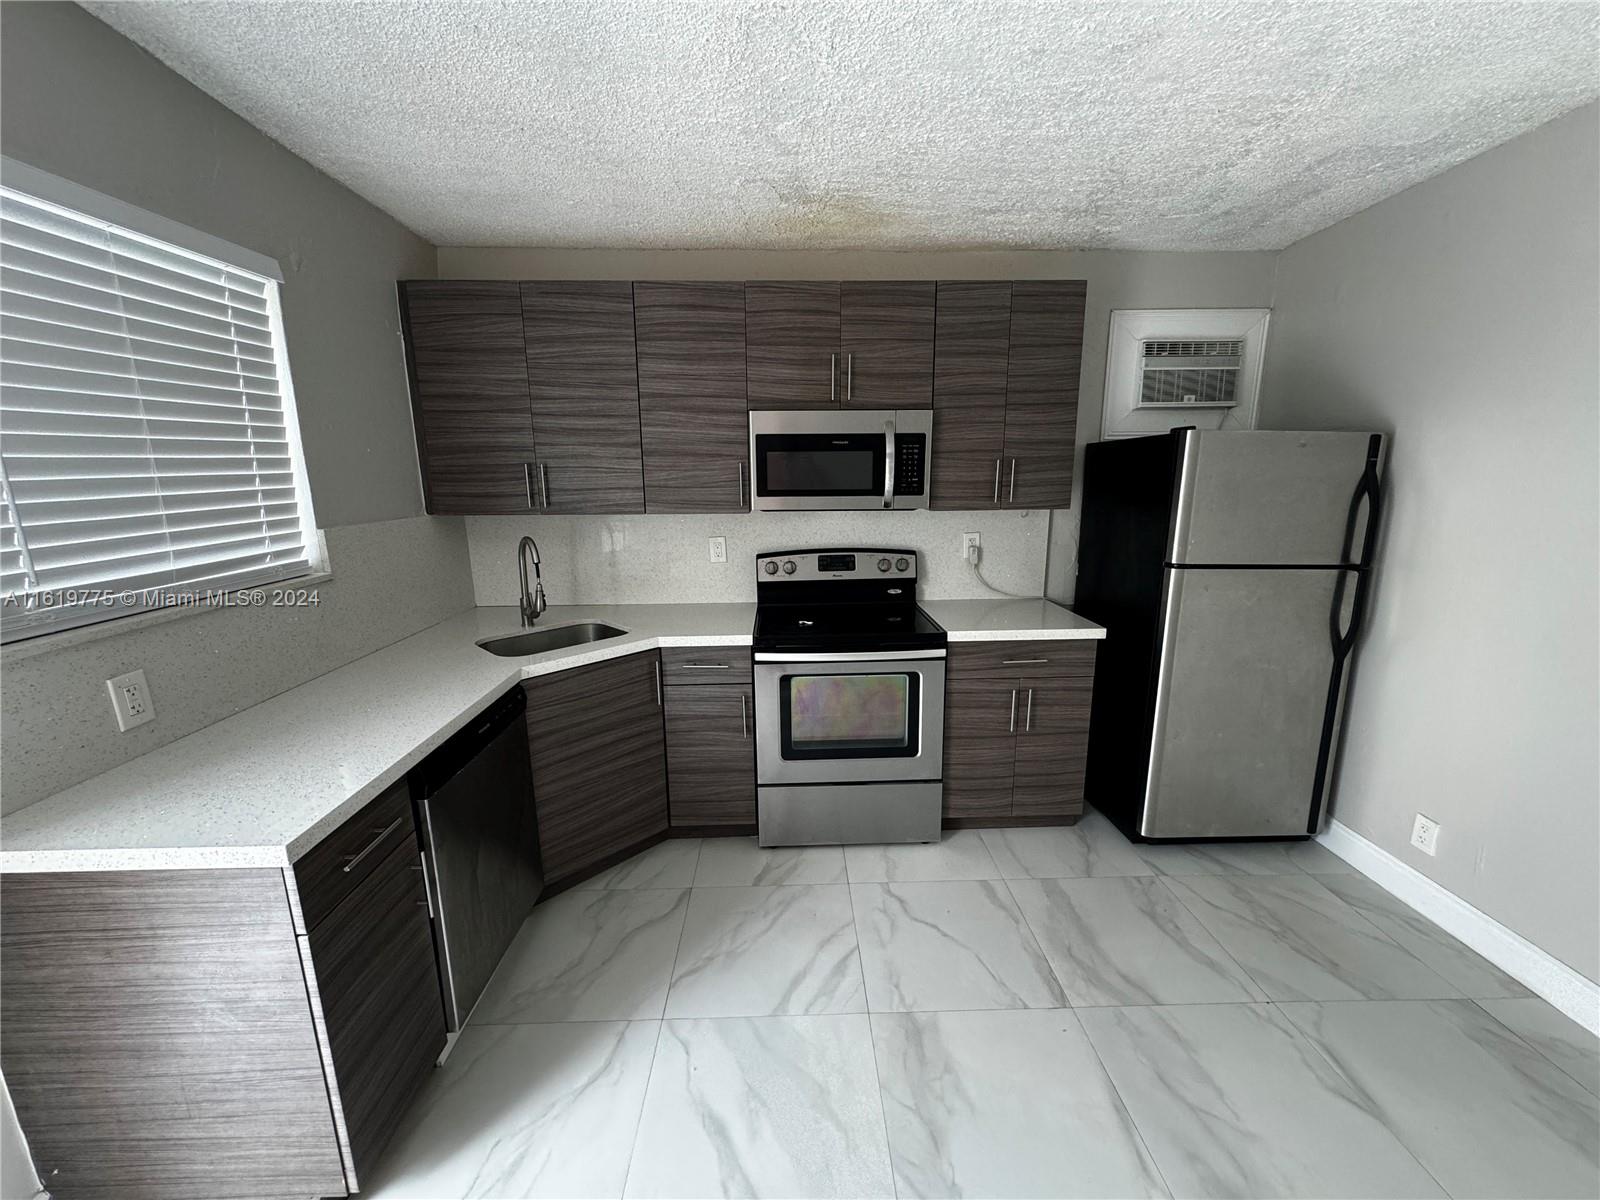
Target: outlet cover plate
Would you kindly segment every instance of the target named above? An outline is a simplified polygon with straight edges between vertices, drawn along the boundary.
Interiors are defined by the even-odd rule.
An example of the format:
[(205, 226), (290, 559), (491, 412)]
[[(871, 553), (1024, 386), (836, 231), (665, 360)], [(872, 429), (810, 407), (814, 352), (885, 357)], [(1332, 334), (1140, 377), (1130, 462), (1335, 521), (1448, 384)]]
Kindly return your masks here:
[(156, 715), (144, 671), (140, 669), (107, 680), (106, 685), (112, 704), (119, 731), (124, 732), (154, 720)]
[(962, 556), (964, 560), (972, 560), (974, 548), (981, 548), (981, 538), (979, 533), (972, 532), (962, 534)]
[(1440, 829), (1439, 823), (1423, 814), (1417, 812), (1410, 841), (1412, 846), (1431, 856), (1436, 855), (1438, 837)]
[(726, 538), (722, 536), (709, 537), (709, 560), (713, 563), (727, 563)]

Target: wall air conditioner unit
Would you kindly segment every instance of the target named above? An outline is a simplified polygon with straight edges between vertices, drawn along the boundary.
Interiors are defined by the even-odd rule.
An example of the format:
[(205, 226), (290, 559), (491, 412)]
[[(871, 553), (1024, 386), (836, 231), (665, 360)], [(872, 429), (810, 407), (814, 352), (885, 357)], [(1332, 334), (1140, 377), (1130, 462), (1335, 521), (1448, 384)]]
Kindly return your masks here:
[(1159, 435), (1179, 426), (1201, 429), (1254, 429), (1270, 309), (1121, 309), (1111, 312), (1102, 416), (1102, 438)]
[(1136, 407), (1142, 409), (1198, 408), (1225, 409), (1237, 406), (1236, 391), (1244, 353), (1244, 339), (1152, 338), (1141, 342), (1140, 393)]

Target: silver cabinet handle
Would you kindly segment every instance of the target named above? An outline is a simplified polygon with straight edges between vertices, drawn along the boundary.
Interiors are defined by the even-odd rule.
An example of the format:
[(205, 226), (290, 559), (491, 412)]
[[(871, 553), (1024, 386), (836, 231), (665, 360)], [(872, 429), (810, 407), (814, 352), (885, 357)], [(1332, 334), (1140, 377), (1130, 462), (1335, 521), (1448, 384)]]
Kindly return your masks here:
[(741, 708), (741, 721), (743, 738), (747, 741), (749, 736), (748, 721), (748, 712), (747, 699), (744, 693), (741, 692), (740, 698)]
[(1034, 689), (1030, 688), (1027, 691), (1027, 702), (1025, 722), (1025, 732), (1031, 732), (1031, 715)]
[(846, 355), (846, 371), (845, 406), (850, 406), (853, 388), (853, 352)]
[(1015, 491), (1016, 459), (1012, 457), (1010, 467), (1009, 478), (1008, 503), (1014, 503)]
[(426, 863), (426, 856), (419, 852), (419, 866), (412, 868), (421, 872), (425, 891), (425, 900), (418, 903), (427, 907), (429, 919), (433, 919), (435, 915), (431, 892), (431, 885), (429, 881)]
[(654, 672), (656, 696), (658, 707), (662, 707), (662, 695), (661, 668), (659, 658), (654, 663)]
[(995, 468), (993, 488), (993, 503), (999, 505), (1000, 482), (1002, 466), (1002, 459), (998, 457), (995, 461)]
[(737, 484), (737, 507), (742, 510), (745, 506), (745, 463), (741, 460), (737, 465), (738, 469)]
[(347, 856), (347, 860), (342, 869), (345, 874), (349, 872), (384, 841), (387, 837), (403, 823), (405, 815), (398, 817), (386, 827), (376, 832), (376, 836), (360, 851), (353, 855)]
[(549, 505), (548, 500), (548, 486), (547, 469), (545, 464), (542, 460), (539, 465), (541, 504), (542, 509), (548, 509)]
[(835, 353), (830, 355), (830, 405), (837, 405), (837, 361), (838, 355)]
[(527, 507), (531, 510), (535, 507), (533, 495), (532, 472), (532, 468), (531, 464), (524, 462), (525, 487), (527, 503)]
[(895, 436), (896, 428), (894, 420), (889, 420), (884, 423), (885, 437), (885, 476), (883, 500), (883, 507), (890, 510), (893, 506), (894, 498), (895, 468)]
[(1008, 732), (1015, 733), (1015, 721), (1017, 702), (1017, 689), (1011, 689), (1011, 706)]
[(1003, 660), (1003, 665), (1019, 665), (1044, 664), (1050, 661), (1048, 658), (1026, 658), (1028, 659), (1008, 660)]
[(699, 669), (716, 670), (731, 669), (732, 664), (726, 663), (686, 663), (680, 665), (680, 669), (694, 670)]

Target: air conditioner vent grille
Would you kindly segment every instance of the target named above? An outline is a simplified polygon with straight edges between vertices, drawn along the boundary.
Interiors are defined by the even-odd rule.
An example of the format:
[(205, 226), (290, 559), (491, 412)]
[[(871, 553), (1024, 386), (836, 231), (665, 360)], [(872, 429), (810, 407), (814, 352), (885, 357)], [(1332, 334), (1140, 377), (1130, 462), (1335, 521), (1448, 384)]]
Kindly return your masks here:
[(1203, 340), (1185, 340), (1162, 339), (1158, 340), (1147, 340), (1142, 344), (1145, 359), (1171, 357), (1192, 357), (1241, 356), (1245, 345), (1242, 339)]

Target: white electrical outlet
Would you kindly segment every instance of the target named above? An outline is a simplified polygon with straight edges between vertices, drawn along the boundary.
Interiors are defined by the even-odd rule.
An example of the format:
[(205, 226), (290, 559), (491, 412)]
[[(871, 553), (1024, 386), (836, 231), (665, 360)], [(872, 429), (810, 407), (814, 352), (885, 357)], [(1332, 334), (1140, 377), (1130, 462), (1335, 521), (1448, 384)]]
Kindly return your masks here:
[(1436, 855), (1437, 841), (1440, 830), (1439, 823), (1423, 814), (1417, 812), (1411, 837), (1411, 844), (1430, 856)]
[(980, 533), (974, 532), (969, 532), (962, 535), (962, 557), (969, 561), (975, 560), (981, 543)]
[(106, 685), (110, 695), (119, 731), (124, 732), (154, 720), (156, 715), (144, 673), (141, 669), (107, 680)]
[(709, 537), (709, 560), (713, 563), (726, 563), (727, 559), (726, 540), (724, 536)]

